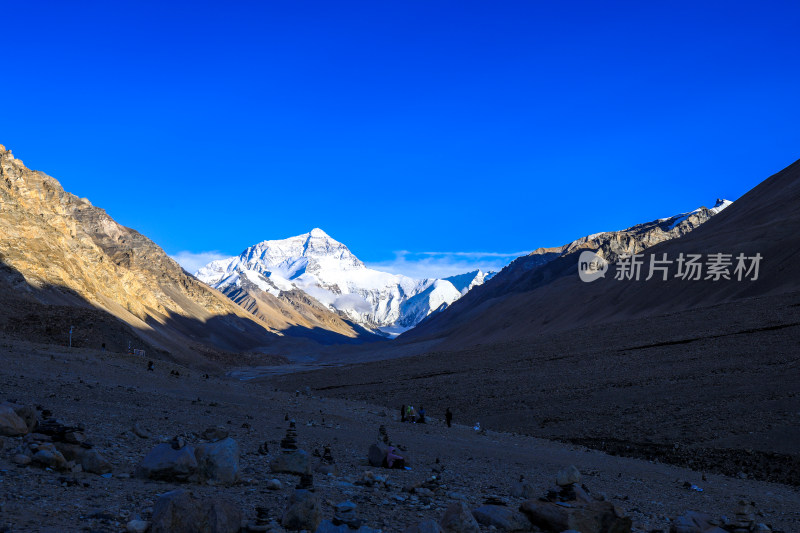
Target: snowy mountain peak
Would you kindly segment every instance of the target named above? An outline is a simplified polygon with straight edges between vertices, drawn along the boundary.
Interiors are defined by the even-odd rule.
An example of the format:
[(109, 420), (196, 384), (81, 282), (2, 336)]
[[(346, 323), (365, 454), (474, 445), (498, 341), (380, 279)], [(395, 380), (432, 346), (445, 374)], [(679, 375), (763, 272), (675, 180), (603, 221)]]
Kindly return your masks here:
[(449, 277), (444, 279), (449, 282), (463, 295), (465, 294), (474, 287), (482, 284), (493, 276), (496, 272), (490, 272), (484, 273), (480, 269), (474, 271)]
[(723, 199), (717, 199), (714, 207), (710, 209), (714, 214), (717, 214), (732, 204), (734, 202)]
[(433, 311), (450, 304), (475, 286), (483, 283), (487, 275), (478, 271), (445, 280), (429, 279), (417, 279), (367, 268), (345, 245), (335, 240), (318, 227), (308, 233), (280, 240), (266, 240), (247, 248), (239, 256), (212, 262), (200, 269), (194, 276), (223, 292), (237, 288), (253, 288), (279, 297), (282, 293), (297, 289), (302, 290), (327, 307), (370, 329), (381, 329), (391, 334), (398, 333), (415, 325)]

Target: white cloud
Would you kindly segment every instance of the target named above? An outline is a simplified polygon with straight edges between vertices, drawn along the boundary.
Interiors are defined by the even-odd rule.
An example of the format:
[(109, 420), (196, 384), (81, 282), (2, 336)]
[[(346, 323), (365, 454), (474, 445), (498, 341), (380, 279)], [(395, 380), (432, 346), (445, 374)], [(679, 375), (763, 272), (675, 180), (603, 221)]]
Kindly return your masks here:
[(412, 252), (404, 250), (395, 252), (395, 257), (390, 260), (374, 262), (366, 264), (371, 268), (397, 274), (402, 274), (414, 278), (442, 278), (465, 273), (479, 269), (483, 271), (498, 271), (516, 258), (525, 255), (530, 252), (501, 253), (489, 252)]
[(215, 260), (224, 259), (230, 257), (229, 255), (216, 251), (197, 252), (181, 251), (169, 256), (176, 261), (187, 271), (193, 274), (202, 267)]

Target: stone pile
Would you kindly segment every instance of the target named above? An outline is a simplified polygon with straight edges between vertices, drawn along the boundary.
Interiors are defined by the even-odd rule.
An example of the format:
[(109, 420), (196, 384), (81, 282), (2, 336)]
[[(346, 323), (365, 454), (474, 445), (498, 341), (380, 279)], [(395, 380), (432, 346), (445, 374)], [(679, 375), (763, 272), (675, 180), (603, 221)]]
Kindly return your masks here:
[(520, 511), (525, 514), (533, 525), (547, 531), (559, 532), (573, 530), (585, 533), (630, 533), (632, 525), (631, 519), (625, 516), (621, 510), (609, 502), (593, 498), (586, 487), (579, 485), (581, 477), (577, 468), (571, 466), (558, 472), (556, 488), (549, 491), (544, 498), (526, 500), (520, 507)]
[(295, 422), (291, 420), (285, 436), (280, 443), (281, 448), (280, 453), (275, 456), (270, 463), (270, 468), (272, 472), (281, 473), (288, 473), (298, 475), (311, 474), (311, 464), (309, 454), (303, 450), (299, 449), (297, 445), (297, 436)]
[(313, 479), (313, 475), (310, 473), (304, 473), (300, 475), (300, 479), (296, 489), (307, 490), (313, 492), (314, 490)]
[(332, 455), (330, 445), (325, 445), (319, 463), (315, 469), (316, 472), (327, 475), (327, 474), (338, 475), (339, 470)]
[(88, 440), (83, 427), (70, 426), (61, 421), (51, 418), (41, 421), (37, 409), (30, 406), (24, 406), (6, 402), (0, 406), (0, 433), (9, 436), (21, 437), (22, 443), (11, 451), (12, 461), (21, 467), (30, 464), (63, 472), (86, 472), (102, 475), (112, 472), (111, 464)]
[(379, 428), (379, 438), (383, 443), (387, 445), (391, 445), (391, 443), (388, 437), (388, 434), (386, 429), (384, 425), (380, 425)]

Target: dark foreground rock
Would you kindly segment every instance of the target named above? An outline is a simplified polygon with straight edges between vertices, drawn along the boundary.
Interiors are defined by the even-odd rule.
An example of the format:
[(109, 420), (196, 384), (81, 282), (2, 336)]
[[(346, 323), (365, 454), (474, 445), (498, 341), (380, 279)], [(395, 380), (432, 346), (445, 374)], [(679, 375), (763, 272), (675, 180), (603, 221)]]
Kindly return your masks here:
[(149, 532), (154, 533), (235, 533), (240, 530), (242, 519), (242, 513), (240, 509), (230, 502), (221, 499), (211, 498), (197, 498), (192, 494), (183, 490), (175, 490), (162, 495), (156, 502), (154, 506), (152, 523)]
[(446, 533), (479, 533), (480, 529), (479, 525), (470, 510), (466, 503), (462, 501), (458, 501), (450, 504), (446, 510), (444, 515), (439, 523), (442, 529)]
[(315, 531), (322, 521), (322, 508), (320, 498), (309, 490), (295, 490), (289, 501), (289, 504), (282, 517), (281, 523), (284, 528), (291, 530), (304, 530)]
[(526, 531), (532, 529), (532, 524), (525, 515), (518, 511), (505, 506), (495, 505), (484, 505), (472, 511), (473, 516), (480, 525), (488, 526), (493, 526), (499, 530), (506, 531)]
[(136, 477), (167, 481), (188, 481), (197, 474), (198, 466), (193, 446), (185, 446), (179, 449), (174, 449), (169, 443), (161, 443), (152, 449), (144, 458), (137, 468), (135, 473)]
[(630, 533), (632, 525), (631, 519), (625, 516), (612, 504), (608, 502), (575, 503), (553, 502), (545, 502), (537, 500), (528, 500), (521, 505), (520, 510), (525, 513), (533, 524), (545, 531), (557, 533), (570, 529), (579, 531), (583, 533)]

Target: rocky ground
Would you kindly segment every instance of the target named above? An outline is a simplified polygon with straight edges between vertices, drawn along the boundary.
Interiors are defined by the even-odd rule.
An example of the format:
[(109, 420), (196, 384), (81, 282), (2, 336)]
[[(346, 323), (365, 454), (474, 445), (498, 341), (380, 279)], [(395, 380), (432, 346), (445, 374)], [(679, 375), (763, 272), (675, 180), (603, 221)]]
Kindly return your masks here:
[[(0, 527), (8, 531), (125, 531), (128, 523), (137, 528), (164, 510), (161, 495), (180, 488), (213, 502), (230, 502), (245, 524), (265, 523), (263, 530), (281, 531), (279, 524), (301, 478), (293, 474), (272, 472), (269, 463), (279, 457), (290, 419), (296, 421), (297, 447), (308, 452), (315, 467), (328, 444), (338, 472), (312, 476), (321, 507), (321, 519), (347, 514), (373, 529), (399, 532), (426, 519), (442, 520), (448, 509), (476, 509), (486, 503), (504, 503), (515, 512), (528, 498), (548, 495), (560, 470), (573, 464), (582, 474), (580, 482), (596, 499), (606, 499), (632, 520), (633, 532), (668, 531), (675, 518), (692, 509), (732, 521), (741, 501), (752, 502), (752, 522), (770, 525), (773, 531), (800, 532), (800, 492), (792, 486), (711, 474), (643, 460), (610, 456), (595, 450), (511, 433), (474, 431), (470, 424), (448, 428), (437, 418), (424, 425), (401, 424), (395, 412), (359, 401), (321, 398), (306, 392), (279, 392), (270, 383), (239, 382), (223, 376), (209, 376), (157, 360), (149, 372), (147, 362), (132, 356), (8, 341), (0, 342), (0, 399), (34, 407), (39, 418), (52, 417), (67, 426), (82, 426), (86, 440), (110, 463), (106, 474), (72, 471), (72, 464), (44, 466), (42, 456), (25, 464), (60, 436), (4, 436), (0, 453)], [(238, 481), (230, 487), (192, 481), (156, 481), (136, 477), (137, 468), (160, 442), (199, 447), (206, 428), (221, 427), (236, 443), (240, 452)], [(388, 470), (368, 464), (369, 446), (378, 440), (380, 426), (410, 460), (410, 470)], [(519, 478), (524, 475), (526, 495), (520, 492)], [(481, 531), (495, 530), (497, 526), (480, 525)], [(452, 504), (464, 501), (464, 508)]]
[(269, 381), (287, 391), (308, 385), (318, 394), (389, 406), (415, 402), (440, 415), (447, 406), (456, 413), (456, 420), (472, 423), (478, 421), (490, 430), (519, 433), (587, 446), (611, 453), (651, 459), (732, 476), (743, 476), (800, 486), (800, 353), (796, 350), (800, 339), (800, 293), (793, 293), (639, 319), (635, 319), (533, 337), (529, 340), (468, 347), (459, 351), (432, 353), (411, 358), (379, 361), (271, 376)]

